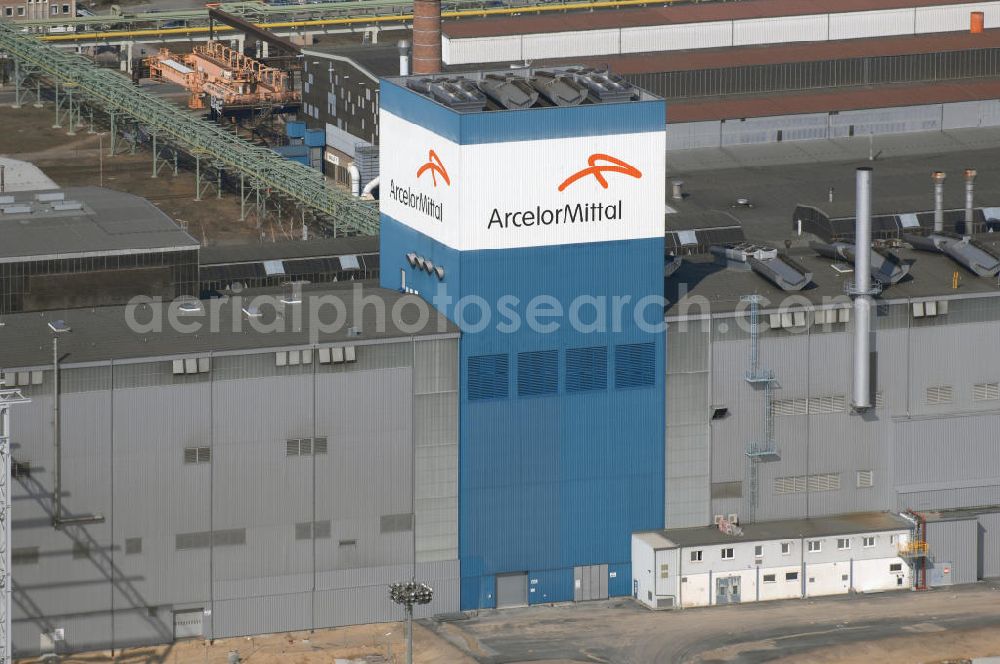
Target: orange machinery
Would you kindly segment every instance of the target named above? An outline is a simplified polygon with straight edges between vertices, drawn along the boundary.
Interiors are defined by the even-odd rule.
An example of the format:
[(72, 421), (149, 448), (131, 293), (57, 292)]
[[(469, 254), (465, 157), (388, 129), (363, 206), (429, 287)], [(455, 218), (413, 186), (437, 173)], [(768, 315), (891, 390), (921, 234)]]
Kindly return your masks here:
[(195, 46), (191, 54), (182, 55), (174, 54), (167, 49), (160, 49), (157, 54), (147, 59), (152, 78), (182, 85), (190, 91), (188, 106), (193, 109), (204, 109), (210, 105), (221, 112), (225, 107), (249, 108), (273, 105), (293, 104), (302, 101), (299, 93), (288, 89), (288, 78), (285, 72), (268, 66), (239, 52), (220, 42), (209, 42), (204, 45)]

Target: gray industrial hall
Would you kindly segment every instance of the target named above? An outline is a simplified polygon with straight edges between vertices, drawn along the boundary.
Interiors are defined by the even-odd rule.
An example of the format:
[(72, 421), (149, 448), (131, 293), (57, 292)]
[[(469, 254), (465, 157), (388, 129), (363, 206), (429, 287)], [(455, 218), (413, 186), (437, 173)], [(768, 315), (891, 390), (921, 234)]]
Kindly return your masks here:
[[(173, 332), (143, 335), (129, 331), (124, 306), (5, 316), (0, 332), (0, 358), (7, 387), (17, 386), (32, 402), (18, 406), (12, 432), (14, 471), (14, 638), (19, 652), (38, 651), (41, 635), (63, 629), (66, 649), (79, 650), (163, 642), (187, 636), (211, 638), (385, 620), (403, 613), (388, 599), (387, 584), (417, 576), (435, 589), (433, 612), (456, 610), (458, 603), (457, 520), (457, 333), (451, 324), (441, 318), (406, 323), (407, 332), (380, 324), (372, 307), (347, 328), (310, 339), (311, 329), (258, 332), (235, 297), (219, 308), (220, 321), (237, 321), (242, 330), (200, 334)], [(303, 292), (301, 304), (283, 304), (262, 313), (258, 325), (278, 323), (315, 297), (335, 298), (353, 312), (356, 293), (348, 283)], [(58, 341), (58, 399), (54, 401), (53, 338)], [(371, 289), (390, 306), (406, 295)]]

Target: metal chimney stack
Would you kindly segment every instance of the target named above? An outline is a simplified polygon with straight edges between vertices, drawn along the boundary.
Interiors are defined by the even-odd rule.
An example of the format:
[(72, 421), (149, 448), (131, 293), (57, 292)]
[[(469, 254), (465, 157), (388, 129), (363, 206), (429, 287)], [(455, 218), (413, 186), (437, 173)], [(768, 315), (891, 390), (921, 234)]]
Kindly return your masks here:
[(410, 42), (407, 40), (399, 40), (397, 43), (399, 54), (399, 76), (408, 76), (410, 73), (410, 64), (409, 60), (410, 48)]
[(413, 39), (413, 73), (417, 75), (438, 74), (441, 70), (441, 0), (414, 0)]
[(856, 219), (855, 242), (855, 263), (854, 268), (856, 280), (852, 291), (855, 323), (854, 356), (854, 378), (852, 406), (858, 411), (872, 408), (871, 385), (871, 311), (873, 303), (870, 273), (871, 232), (871, 192), (872, 168), (863, 167), (856, 170)]
[(942, 171), (934, 171), (932, 174), (932, 179), (934, 183), (934, 232), (938, 233), (943, 232), (944, 228), (943, 214), (944, 200), (944, 192), (943, 188), (946, 177), (946, 173)]
[(976, 169), (967, 169), (964, 171), (965, 183), (965, 215), (964, 219), (965, 225), (964, 232), (970, 235), (973, 231), (974, 205), (974, 183), (977, 173)]

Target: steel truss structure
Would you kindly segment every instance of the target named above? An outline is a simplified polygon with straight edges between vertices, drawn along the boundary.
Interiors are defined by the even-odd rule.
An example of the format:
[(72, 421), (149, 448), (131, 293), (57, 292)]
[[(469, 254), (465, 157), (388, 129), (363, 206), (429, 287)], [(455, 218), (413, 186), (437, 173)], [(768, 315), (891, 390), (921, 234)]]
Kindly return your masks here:
[(311, 211), (321, 226), (337, 234), (376, 235), (379, 228), (378, 207), (360, 201), (343, 192), (328, 186), (319, 171), (285, 159), (268, 149), (256, 146), (235, 136), (213, 122), (191, 116), (188, 112), (141, 90), (120, 74), (97, 66), (81, 56), (41, 42), (8, 22), (0, 22), (0, 49), (15, 62), (15, 103), (22, 104), (30, 87), (29, 77), (35, 79), (34, 95), (39, 98), (42, 79), (57, 91), (57, 115), (74, 127), (80, 124), (79, 106), (82, 102), (103, 109), (111, 119), (113, 144), (121, 120), (131, 121), (156, 138), (154, 149), (154, 165), (159, 157), (160, 148), (167, 144), (195, 158), (199, 165), (207, 158), (219, 172), (223, 171), (252, 182), (270, 195), (283, 197)]

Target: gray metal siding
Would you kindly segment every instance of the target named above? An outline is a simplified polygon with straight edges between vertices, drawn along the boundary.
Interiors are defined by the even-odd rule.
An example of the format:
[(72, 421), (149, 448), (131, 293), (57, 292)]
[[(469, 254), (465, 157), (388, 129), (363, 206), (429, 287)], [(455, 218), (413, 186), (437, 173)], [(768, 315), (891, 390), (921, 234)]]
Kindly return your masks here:
[(988, 514), (978, 515), (978, 532), (979, 578), (991, 578), (1000, 577), (1000, 511)]
[(927, 528), (927, 538), (932, 564), (951, 563), (951, 578), (953, 584), (971, 583), (976, 581), (978, 567), (977, 556), (978, 534), (978, 523), (975, 518), (965, 520), (930, 522)]
[[(413, 513), (411, 438), (417, 445), (417, 542), (423, 558), (440, 562), (418, 564), (437, 593), (426, 613), (458, 609), (457, 514), (457, 339), (416, 342), (359, 345), (355, 364), (275, 367), (274, 352), (214, 359), (212, 373), (174, 378), (167, 361), (114, 366), (114, 391), (109, 367), (68, 370), (62, 400), (65, 505), (67, 514), (102, 514), (104, 523), (53, 530), (49, 511), (53, 464), (51, 378), (26, 390), (34, 399), (13, 418), (15, 459), (32, 463), (32, 477), (16, 485), (14, 521), (16, 546), (38, 546), (40, 561), (15, 566), (15, 636), (19, 653), (36, 652), (40, 630), (63, 626), (72, 650), (171, 641), (174, 609), (206, 609), (205, 634), (217, 637), (398, 618), (384, 588), (391, 580), (410, 577), (413, 530), (380, 531), (382, 516)], [(177, 551), (177, 535), (239, 528), (246, 541)], [(287, 456), (286, 439), (326, 437), (327, 453)], [(296, 523), (330, 522), (330, 534), (316, 539), (296, 539)], [(211, 463), (184, 463), (184, 447), (210, 447)], [(74, 541), (92, 546), (90, 558), (73, 557)], [(141, 552), (125, 555), (125, 538), (141, 539)], [(413, 352), (418, 358), (420, 394), (414, 396)]]

